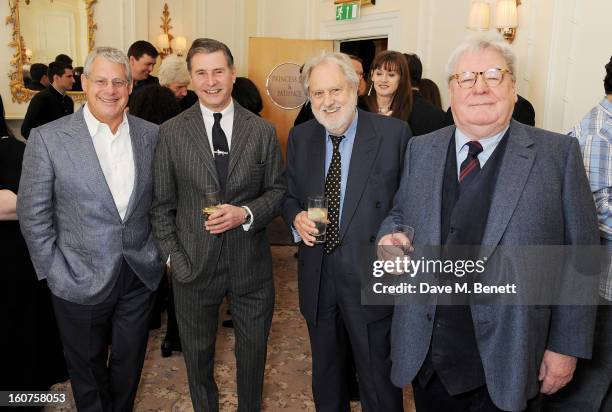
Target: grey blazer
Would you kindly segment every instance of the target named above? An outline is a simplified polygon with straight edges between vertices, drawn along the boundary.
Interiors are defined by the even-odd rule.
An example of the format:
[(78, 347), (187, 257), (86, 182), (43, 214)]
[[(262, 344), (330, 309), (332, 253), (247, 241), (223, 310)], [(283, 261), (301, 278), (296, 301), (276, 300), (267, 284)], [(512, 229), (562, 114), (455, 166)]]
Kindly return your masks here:
[[(488, 246), (492, 258), (496, 245), (598, 245), (597, 218), (577, 139), (534, 128), (512, 121), (505, 155), (501, 164), (482, 243)], [(512, 306), (471, 304), (471, 308), (479, 351), (483, 362), (489, 393), (496, 406), (505, 410), (524, 410), (527, 400), (539, 393), (538, 372), (545, 349), (582, 358), (591, 357), (595, 314), (594, 308), (583, 306)], [(415, 228), (414, 245), (439, 245), (441, 241), (441, 211), (443, 178), (447, 153), (455, 128), (451, 126), (426, 135), (413, 138), (408, 144), (402, 181), (391, 212), (382, 225), (378, 235), (389, 233), (393, 221), (402, 222)], [(392, 381), (399, 386), (404, 386), (412, 381), (421, 367), (429, 348), (434, 324), (435, 304), (429, 305), (400, 305), (395, 308), (392, 329)]]
[(196, 104), (179, 115), (163, 124), (160, 129), (160, 136), (155, 155), (154, 201), (152, 206), (151, 215), (156, 244), (164, 260), (170, 255), (174, 278), (180, 282), (189, 282), (201, 276), (210, 278), (216, 269), (222, 245), (226, 244), (231, 251), (233, 292), (240, 294), (255, 290), (272, 281), (271, 256), (265, 229), (269, 222), (280, 213), (281, 203), (286, 191), (286, 183), (279, 142), (273, 127), (270, 123), (245, 109), (234, 101), (234, 118), (224, 203), (249, 207), (254, 218), (251, 228), (246, 232), (240, 226), (219, 236), (210, 234), (204, 228), (203, 203), (205, 191), (219, 187), (216, 168), (207, 136), (200, 105)]
[(149, 289), (156, 290), (163, 273), (163, 264), (153, 243), (148, 212), (152, 198), (152, 162), (158, 127), (141, 119), (128, 115), (128, 119), (135, 166), (135, 182), (125, 219), (121, 219), (104, 176), (81, 109), (73, 114), (32, 130), (25, 152), (17, 205), (17, 211), (21, 229), (28, 246), (34, 267), (40, 279), (46, 279), (53, 294), (63, 299), (80, 304), (97, 304), (108, 296), (118, 277), (123, 259)]

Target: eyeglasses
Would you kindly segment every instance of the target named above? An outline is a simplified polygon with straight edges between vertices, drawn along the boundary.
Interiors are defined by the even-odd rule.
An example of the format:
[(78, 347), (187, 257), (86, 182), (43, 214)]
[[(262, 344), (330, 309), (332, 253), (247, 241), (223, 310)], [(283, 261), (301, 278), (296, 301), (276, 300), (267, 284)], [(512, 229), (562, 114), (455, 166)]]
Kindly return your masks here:
[(110, 83), (113, 89), (118, 89), (126, 87), (129, 83), (127, 80), (121, 79), (116, 78), (109, 81), (108, 79), (102, 78), (96, 78), (98, 79), (93, 79), (92, 81), (97, 87), (102, 88), (106, 88), (109, 84)]
[(311, 100), (321, 100), (325, 98), (326, 94), (328, 94), (332, 97), (339, 97), (342, 93), (345, 90), (342, 88), (333, 88), (327, 91), (323, 90), (315, 90), (310, 93), (310, 96)]
[(460, 88), (466, 89), (470, 89), (476, 84), (478, 76), (480, 75), (488, 86), (493, 87), (498, 86), (503, 81), (503, 77), (505, 73), (512, 75), (511, 71), (507, 69), (492, 68), (482, 72), (474, 72), (468, 71), (455, 74), (449, 77), (449, 81), (456, 79)]

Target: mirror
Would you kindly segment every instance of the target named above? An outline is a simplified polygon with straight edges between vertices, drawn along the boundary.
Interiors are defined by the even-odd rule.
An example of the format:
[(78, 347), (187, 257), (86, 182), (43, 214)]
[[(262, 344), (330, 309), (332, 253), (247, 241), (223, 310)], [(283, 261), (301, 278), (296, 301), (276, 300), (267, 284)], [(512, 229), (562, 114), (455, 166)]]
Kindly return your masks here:
[[(28, 88), (30, 80), (29, 73), (30, 66), (35, 63), (42, 63), (47, 65), (59, 54), (66, 54), (73, 59), (72, 67), (76, 68), (84, 65), (87, 54), (95, 46), (94, 33), (97, 27), (93, 17), (93, 5), (98, 0), (9, 0), (9, 4), (11, 15), (7, 17), (7, 24), (13, 24), (12, 40), (9, 45), (15, 48), (15, 52), (10, 61), (11, 69), (9, 76), (13, 101), (20, 102), (28, 102), (37, 91)], [(67, 93), (76, 101), (84, 100), (85, 96), (82, 91), (73, 90)], [(74, 84), (78, 90), (80, 81)]]

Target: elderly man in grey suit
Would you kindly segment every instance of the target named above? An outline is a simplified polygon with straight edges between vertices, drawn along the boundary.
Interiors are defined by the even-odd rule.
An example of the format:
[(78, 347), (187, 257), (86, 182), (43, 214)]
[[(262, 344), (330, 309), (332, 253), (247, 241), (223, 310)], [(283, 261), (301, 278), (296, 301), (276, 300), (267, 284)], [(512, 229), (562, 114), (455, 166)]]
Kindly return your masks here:
[[(218, 411), (218, 390), (214, 378), (214, 351), (218, 322), (219, 307), (224, 297), (229, 296), (236, 340), (238, 411), (259, 411), (261, 407), (266, 350), (274, 303), (271, 253), (266, 234), (266, 226), (279, 213), (286, 186), (279, 143), (272, 125), (242, 107), (232, 99), (231, 94), (236, 75), (232, 54), (226, 45), (213, 39), (195, 39), (188, 53), (187, 64), (199, 103), (162, 125), (154, 164), (154, 198), (152, 212), (153, 233), (160, 253), (171, 264), (177, 318), (188, 374), (191, 397), (195, 411)], [(206, 192), (220, 192), (220, 206), (207, 219), (203, 214)]]
[[(85, 63), (82, 84), (88, 99), (83, 109), (32, 131), (24, 156), (18, 203), (18, 215), (34, 266), (40, 279), (48, 280), (77, 408), (81, 411), (127, 411), (132, 409), (144, 360), (148, 330), (148, 320), (156, 288), (163, 273), (163, 264), (153, 243), (149, 215), (152, 193), (151, 171), (158, 126), (123, 113), (131, 88), (131, 74), (127, 58), (120, 50), (101, 46), (90, 53)], [(109, 356), (108, 345), (111, 340), (113, 345)]]
[[(515, 82), (515, 58), (511, 48), (498, 36), (479, 35), (468, 40), (457, 48), (450, 58), (448, 67), (450, 99), (456, 125), (411, 140), (407, 148), (404, 172), (394, 207), (379, 231), (380, 256), (386, 259), (395, 254), (386, 248), (409, 240), (389, 233), (393, 225), (401, 223), (413, 226), (415, 230), (413, 245), (474, 245), (487, 246), (489, 262), (502, 247), (526, 245), (594, 245), (598, 243), (597, 220), (577, 141), (569, 137), (526, 126), (510, 119), (517, 96)], [(592, 350), (595, 308), (587, 306), (478, 305), (471, 299), (461, 305), (441, 305), (441, 298), (433, 296), (430, 304), (397, 305), (394, 313), (391, 348), (393, 382), (399, 386), (413, 383), (417, 411), (522, 411), (538, 393), (554, 393), (570, 381), (578, 358), (589, 358)]]

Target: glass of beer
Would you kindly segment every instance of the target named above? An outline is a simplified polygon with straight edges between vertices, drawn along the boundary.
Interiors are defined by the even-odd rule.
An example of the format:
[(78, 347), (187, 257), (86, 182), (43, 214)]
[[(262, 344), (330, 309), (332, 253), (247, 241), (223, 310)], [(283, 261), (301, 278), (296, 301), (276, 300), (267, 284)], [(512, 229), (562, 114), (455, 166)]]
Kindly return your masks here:
[(311, 233), (315, 238), (314, 243), (319, 244), (324, 243), (326, 238), (326, 230), (328, 219), (328, 202), (325, 196), (308, 197), (308, 218), (314, 222), (319, 233)]
[(220, 191), (216, 190), (207, 191), (204, 195), (204, 206), (202, 210), (205, 220), (208, 220), (209, 216), (219, 210), (221, 203)]

